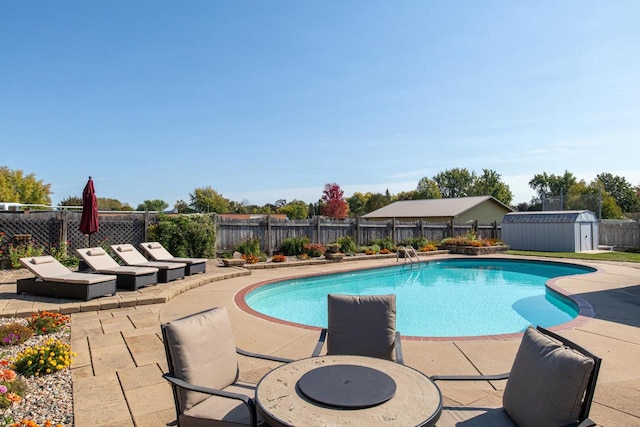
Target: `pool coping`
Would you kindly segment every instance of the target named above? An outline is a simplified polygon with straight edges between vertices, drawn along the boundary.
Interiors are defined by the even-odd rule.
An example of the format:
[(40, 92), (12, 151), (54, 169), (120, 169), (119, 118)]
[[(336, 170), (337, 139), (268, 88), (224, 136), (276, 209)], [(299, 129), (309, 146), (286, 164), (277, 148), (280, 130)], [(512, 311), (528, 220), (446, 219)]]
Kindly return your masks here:
[[(274, 283), (305, 278), (347, 273), (357, 271), (391, 268), (388, 264), (378, 266), (362, 266), (325, 274), (320, 272), (294, 275), (283, 278), (264, 280), (242, 288), (233, 297), (235, 304), (241, 311), (266, 321), (306, 330), (319, 331), (323, 328), (293, 322), (269, 316), (252, 309), (245, 301), (246, 295), (260, 287)], [(545, 287), (564, 298), (577, 309), (578, 315), (570, 321), (546, 328), (557, 333), (583, 325), (594, 317), (595, 313), (592, 305), (583, 298), (560, 287), (556, 282), (576, 275), (568, 275), (551, 278), (545, 283)], [(471, 336), (423, 336), (401, 335), (401, 340), (427, 342), (450, 341), (473, 341), (504, 340), (520, 338), (524, 332), (517, 332), (505, 334), (495, 334)], [(489, 257), (477, 257), (478, 260), (483, 259), (517, 261), (522, 261), (531, 263), (562, 264), (574, 266), (588, 267), (595, 270), (582, 274), (587, 275), (602, 273), (600, 268), (589, 265), (563, 261), (540, 259), (527, 259), (506, 257), (500, 255)], [(467, 260), (471, 258), (454, 256), (444, 260)], [(443, 259), (422, 260), (420, 263), (442, 262)]]

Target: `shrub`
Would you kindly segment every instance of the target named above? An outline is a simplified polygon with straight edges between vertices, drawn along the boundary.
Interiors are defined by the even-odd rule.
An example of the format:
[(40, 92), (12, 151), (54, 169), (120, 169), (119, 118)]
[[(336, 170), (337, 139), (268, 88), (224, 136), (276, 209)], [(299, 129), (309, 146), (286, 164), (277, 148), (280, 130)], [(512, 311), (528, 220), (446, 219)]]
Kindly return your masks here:
[(28, 347), (16, 356), (13, 363), (13, 367), (17, 372), (27, 376), (39, 376), (49, 374), (69, 367), (71, 363), (71, 359), (76, 354), (71, 352), (70, 345), (61, 341), (50, 338), (43, 345)]
[(379, 253), (382, 254), (389, 254), (391, 251), (390, 250), (386, 248), (381, 248), (383, 249), (380, 249)]
[(243, 254), (242, 257), (246, 262), (248, 264), (254, 264), (259, 262), (260, 260), (260, 258), (254, 255), (250, 254)]
[(79, 258), (77, 257), (68, 255), (68, 242), (60, 242), (60, 245), (52, 245), (47, 248), (46, 252), (57, 260), (64, 265), (68, 267), (78, 267), (79, 263)]
[(419, 248), (426, 246), (430, 242), (423, 236), (419, 236), (417, 237), (413, 237), (408, 239), (404, 242), (403, 243), (404, 246), (411, 246), (416, 249)]
[(10, 324), (0, 325), (0, 346), (7, 346), (21, 344), (30, 338), (34, 333), (32, 329), (20, 323), (8, 323)]
[(29, 242), (16, 245), (10, 243), (7, 248), (12, 267), (14, 269), (19, 269), (23, 267), (20, 263), (20, 258), (41, 256), (44, 252), (44, 247), (37, 247), (33, 245), (33, 242)]
[(365, 254), (368, 255), (374, 255), (379, 253), (380, 252), (380, 248), (379, 246), (374, 244), (370, 246), (365, 249)]
[(388, 238), (380, 239), (376, 239), (371, 242), (373, 245), (377, 245), (380, 249), (387, 249), (388, 251), (392, 251), (396, 249), (396, 246), (394, 242), (391, 238), (387, 237)]
[(348, 236), (344, 236), (337, 239), (336, 243), (340, 244), (341, 250), (344, 253), (356, 253), (358, 250), (357, 246), (354, 239), (352, 237)]
[(419, 249), (421, 252), (426, 252), (438, 250), (436, 245), (432, 243), (428, 243)]
[(0, 369), (0, 409), (8, 409), (12, 404), (21, 400), (25, 393), (27, 388), (25, 383), (20, 379), (17, 378), (16, 372), (10, 369)]
[(279, 251), (288, 256), (296, 256), (304, 253), (304, 245), (310, 243), (310, 237), (304, 236), (302, 237), (294, 237), (285, 239), (280, 246)]
[(279, 254), (275, 255), (273, 255), (271, 259), (273, 261), (271, 262), (279, 263), (287, 261), (285, 255)]
[(157, 222), (149, 227), (148, 235), (150, 240), (159, 242), (173, 255), (177, 257), (194, 257), (215, 258), (215, 227), (210, 215), (202, 214), (197, 214), (170, 216), (165, 214), (159, 214)]
[(257, 237), (253, 238), (248, 238), (240, 242), (236, 247), (236, 251), (244, 255), (252, 255), (258, 258), (262, 258), (262, 257), (266, 258), (266, 255), (261, 252), (260, 247), (260, 239)]
[(319, 257), (323, 256), (326, 251), (325, 247), (323, 245), (319, 244), (313, 244), (309, 243), (304, 245), (304, 253), (305, 253), (311, 257)]
[(69, 323), (69, 316), (63, 315), (59, 313), (55, 313), (44, 311), (36, 314), (32, 314), (28, 321), (28, 325), (36, 334), (41, 335), (54, 333), (59, 331)]

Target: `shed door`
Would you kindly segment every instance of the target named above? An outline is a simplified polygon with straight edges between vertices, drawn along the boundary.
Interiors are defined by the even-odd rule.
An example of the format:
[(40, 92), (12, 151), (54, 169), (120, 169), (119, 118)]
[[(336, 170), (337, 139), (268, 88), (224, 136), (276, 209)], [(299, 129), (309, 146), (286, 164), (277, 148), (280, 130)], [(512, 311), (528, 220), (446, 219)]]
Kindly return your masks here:
[(587, 251), (592, 250), (592, 241), (591, 228), (591, 224), (580, 224), (581, 240), (580, 251)]

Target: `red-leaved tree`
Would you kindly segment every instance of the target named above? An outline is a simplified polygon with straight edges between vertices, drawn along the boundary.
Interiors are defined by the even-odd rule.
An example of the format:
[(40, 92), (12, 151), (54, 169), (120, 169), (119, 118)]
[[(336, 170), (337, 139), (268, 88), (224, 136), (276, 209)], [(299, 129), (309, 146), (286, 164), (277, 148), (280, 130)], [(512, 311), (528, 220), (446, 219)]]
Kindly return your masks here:
[(348, 204), (344, 198), (344, 192), (341, 190), (339, 185), (335, 183), (327, 183), (324, 187), (323, 194), (321, 200), (321, 214), (332, 219), (343, 219), (347, 217), (349, 210)]

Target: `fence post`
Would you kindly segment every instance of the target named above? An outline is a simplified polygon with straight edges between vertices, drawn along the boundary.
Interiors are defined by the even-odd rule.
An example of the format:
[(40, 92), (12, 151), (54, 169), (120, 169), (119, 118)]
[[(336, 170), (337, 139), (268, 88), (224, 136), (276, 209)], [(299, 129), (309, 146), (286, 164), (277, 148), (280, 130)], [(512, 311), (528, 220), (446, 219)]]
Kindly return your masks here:
[(360, 221), (361, 217), (360, 216), (356, 216), (356, 228), (355, 226), (356, 235), (354, 240), (355, 240), (357, 246), (360, 246)]
[(320, 220), (320, 216), (318, 214), (316, 217), (316, 232), (315, 239), (312, 241), (315, 243), (319, 243), (321, 232)]
[(144, 242), (145, 242), (149, 241), (148, 236), (148, 231), (150, 223), (149, 216), (149, 212), (145, 211), (143, 215), (144, 225), (143, 236)]
[(271, 214), (267, 214), (267, 227), (266, 234), (267, 248), (267, 252), (269, 257), (273, 256), (273, 250), (271, 240), (272, 235), (271, 224)]
[(69, 214), (67, 209), (58, 212), (59, 216), (57, 219), (61, 221), (60, 234), (59, 238), (59, 242), (53, 242), (58, 243), (65, 242), (65, 247), (67, 247), (66, 242), (69, 242), (68, 235), (68, 225), (69, 219), (68, 221)]
[(420, 229), (419, 232), (419, 236), (423, 238), (425, 237), (424, 232), (424, 227), (423, 218), (420, 218), (418, 224)]

